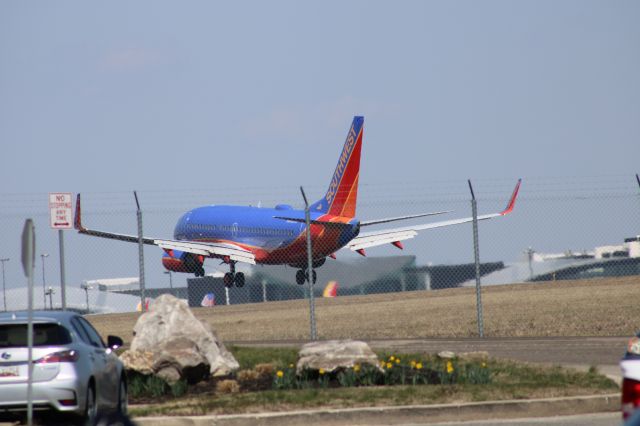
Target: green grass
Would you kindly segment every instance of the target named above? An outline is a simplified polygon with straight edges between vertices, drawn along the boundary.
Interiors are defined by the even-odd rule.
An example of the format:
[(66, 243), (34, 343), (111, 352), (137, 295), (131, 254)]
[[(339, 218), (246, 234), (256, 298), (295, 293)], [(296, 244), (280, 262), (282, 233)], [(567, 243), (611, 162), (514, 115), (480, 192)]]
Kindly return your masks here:
[(257, 364), (266, 363), (270, 363), (279, 368), (284, 368), (292, 363), (295, 364), (297, 360), (298, 350), (294, 348), (256, 348), (237, 346), (230, 346), (229, 350), (234, 356), (240, 365), (240, 369), (247, 369), (252, 368)]
[[(478, 371), (484, 375), (486, 371), (490, 376), (489, 383), (468, 380), (469, 372), (463, 377), (461, 372), (455, 384), (430, 384), (382, 386), (341, 387), (337, 380), (333, 381), (331, 387), (312, 383), (314, 387), (295, 389), (273, 389), (258, 391), (243, 391), (233, 394), (221, 394), (217, 392), (170, 392), (164, 395), (162, 403), (130, 407), (132, 416), (225, 414), (306, 409), (425, 404), (553, 397), (610, 393), (618, 391), (618, 386), (593, 368), (586, 372), (580, 372), (559, 367), (547, 367), (489, 359)], [(231, 347), (231, 351), (239, 362), (242, 369), (250, 369), (259, 364), (269, 363), (275, 366), (274, 373), (279, 369), (291, 369), (290, 365), (296, 361), (297, 353), (296, 349), (280, 348), (261, 348)], [(395, 355), (407, 363), (411, 360), (423, 360), (426, 366), (442, 374), (453, 376), (454, 372), (446, 373), (446, 361), (422, 354)], [(462, 372), (479, 364), (468, 361), (454, 360), (452, 364), (456, 371)], [(380, 359), (389, 360), (390, 353), (379, 353)], [(320, 378), (315, 375), (313, 381)]]

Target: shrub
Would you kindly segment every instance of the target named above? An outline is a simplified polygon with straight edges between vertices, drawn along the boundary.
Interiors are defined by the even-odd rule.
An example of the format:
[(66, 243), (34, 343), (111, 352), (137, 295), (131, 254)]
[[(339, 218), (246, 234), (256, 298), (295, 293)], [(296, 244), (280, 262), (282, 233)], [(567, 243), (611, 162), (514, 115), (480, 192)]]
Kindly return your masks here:
[(216, 392), (223, 394), (234, 394), (240, 392), (240, 386), (236, 380), (222, 380), (216, 384)]
[(188, 386), (186, 381), (184, 380), (180, 380), (170, 386), (171, 395), (174, 397), (180, 397), (186, 394), (188, 389)]

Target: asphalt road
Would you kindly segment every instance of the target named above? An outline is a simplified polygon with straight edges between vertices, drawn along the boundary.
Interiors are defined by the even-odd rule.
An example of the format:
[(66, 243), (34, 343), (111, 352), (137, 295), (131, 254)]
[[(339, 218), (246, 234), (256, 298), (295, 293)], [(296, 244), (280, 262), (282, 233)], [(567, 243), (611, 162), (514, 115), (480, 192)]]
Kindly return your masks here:
[[(487, 338), (435, 339), (391, 339), (366, 341), (375, 350), (386, 350), (401, 353), (435, 353), (446, 350), (458, 353), (467, 352), (484, 351), (488, 352), (490, 357), (528, 362), (559, 365), (570, 367), (587, 368), (591, 366), (597, 366), (603, 373), (616, 376), (620, 374), (618, 366), (619, 361), (624, 353), (630, 336), (626, 337), (554, 337), (532, 338)], [(300, 341), (278, 341), (266, 342), (227, 342), (233, 344), (244, 346), (291, 346), (298, 347), (307, 342)]]

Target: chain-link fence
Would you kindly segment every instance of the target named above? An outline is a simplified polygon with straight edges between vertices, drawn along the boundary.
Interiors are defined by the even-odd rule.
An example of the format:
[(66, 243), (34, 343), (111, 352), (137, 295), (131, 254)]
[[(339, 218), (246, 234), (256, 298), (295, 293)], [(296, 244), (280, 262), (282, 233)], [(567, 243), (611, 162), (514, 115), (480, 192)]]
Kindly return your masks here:
[[(640, 190), (633, 174), (590, 177), (525, 178), (513, 213), (479, 223), (480, 267), (487, 335), (607, 335), (630, 334), (637, 325), (637, 301), (640, 297)], [(145, 245), (146, 296), (151, 299), (166, 292), (188, 301), (190, 306), (216, 309), (221, 305), (257, 304), (308, 298), (304, 212), (298, 187), (274, 188), (260, 187), (212, 190), (138, 191), (142, 211), (145, 238), (172, 239), (188, 231), (176, 225), (186, 212), (201, 205), (250, 205), (281, 223), (271, 228), (266, 219), (244, 212), (232, 223), (192, 221), (202, 240), (211, 243), (234, 244), (255, 254), (256, 266), (222, 255), (216, 258)], [(381, 303), (393, 301), (396, 315), (403, 316), (403, 301), (422, 300), (426, 316), (443, 317), (452, 315), (465, 326), (457, 329), (440, 326), (417, 334), (451, 336), (475, 334), (475, 267), (471, 223), (421, 230), (413, 238), (393, 240), (357, 253), (347, 248), (335, 249), (357, 233), (358, 223), (344, 219), (328, 224), (313, 222), (316, 283), (313, 294), (327, 306), (327, 300), (377, 300)], [(140, 308), (138, 249), (136, 244), (88, 236), (65, 230), (67, 305), (70, 309), (99, 313), (130, 312)], [(26, 308), (26, 283), (20, 263), (20, 235), (25, 218), (34, 218), (36, 229), (35, 308), (61, 308), (58, 233), (49, 228), (48, 194), (0, 194), (0, 254), (3, 276), (0, 309), (13, 310)], [(381, 229), (414, 227), (419, 224), (471, 217), (471, 198), (466, 180), (424, 183), (418, 182), (360, 185), (356, 217), (362, 221), (441, 211), (453, 211), (440, 215), (359, 227), (360, 234)], [(88, 228), (137, 236), (136, 207), (133, 192), (82, 193), (82, 222)], [(517, 179), (474, 180), (479, 215), (503, 211)], [(324, 188), (308, 186), (306, 192), (312, 200), (324, 195)], [(270, 210), (284, 201), (292, 205), (294, 211), (285, 206)], [(384, 333), (372, 333), (372, 337), (384, 337)], [(205, 276), (199, 276), (201, 261)]]

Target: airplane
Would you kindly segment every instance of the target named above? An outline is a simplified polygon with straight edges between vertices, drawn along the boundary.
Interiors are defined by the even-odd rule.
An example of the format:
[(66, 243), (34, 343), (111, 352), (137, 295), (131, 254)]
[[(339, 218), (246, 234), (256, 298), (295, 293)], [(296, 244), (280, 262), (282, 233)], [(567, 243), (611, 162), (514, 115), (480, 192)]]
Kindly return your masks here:
[[(308, 281), (305, 211), (294, 209), (291, 205), (280, 204), (272, 208), (246, 206), (214, 205), (199, 207), (185, 213), (178, 221), (174, 230), (174, 239), (141, 238), (143, 243), (160, 247), (164, 250), (162, 262), (167, 271), (193, 273), (196, 277), (205, 275), (203, 263), (206, 258), (216, 258), (229, 265), (229, 271), (224, 276), (225, 287), (244, 287), (245, 277), (242, 272), (236, 272), (236, 263), (271, 265), (289, 265), (297, 269), (296, 282), (301, 285)], [(345, 247), (365, 257), (365, 249), (389, 243), (403, 250), (401, 241), (415, 237), (419, 231), (471, 222), (472, 217), (360, 233), (363, 227), (416, 218), (443, 214), (451, 211), (442, 211), (365, 221), (356, 219), (356, 208), (364, 117), (356, 115), (349, 130), (326, 194), (320, 199), (309, 206), (313, 273), (311, 279), (316, 282), (316, 268), (322, 266), (328, 257), (336, 258), (335, 253)], [(87, 229), (82, 225), (80, 194), (77, 194), (74, 228), (81, 234), (138, 243), (138, 236)], [(479, 221), (507, 215), (513, 210), (521, 182), (520, 178), (505, 209), (500, 212), (477, 216)]]

